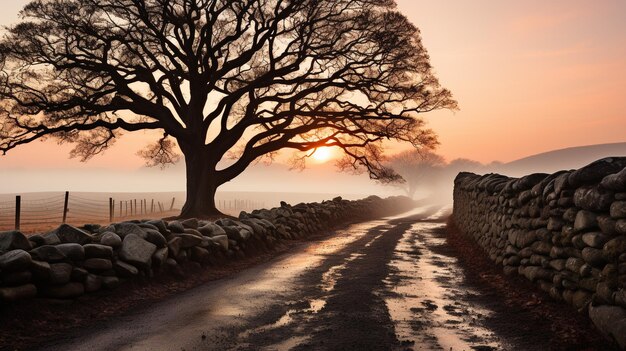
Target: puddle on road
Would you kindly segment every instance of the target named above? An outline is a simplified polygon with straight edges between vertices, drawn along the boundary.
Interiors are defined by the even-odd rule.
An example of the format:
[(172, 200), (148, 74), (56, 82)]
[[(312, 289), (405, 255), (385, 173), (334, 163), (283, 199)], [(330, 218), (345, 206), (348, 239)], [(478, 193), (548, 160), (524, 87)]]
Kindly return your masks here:
[(331, 292), (334, 288), (338, 279), (341, 277), (341, 273), (347, 266), (351, 262), (358, 258), (365, 256), (362, 254), (354, 253), (344, 260), (342, 264), (330, 267), (326, 272), (322, 274), (322, 279), (320, 285), (321, 289), (326, 292)]
[[(279, 272), (272, 270), (264, 275), (262, 279), (255, 280), (253, 285), (246, 288), (253, 291), (263, 291), (278, 286), (282, 287), (283, 292), (292, 288), (293, 280), (289, 279), (318, 267), (325, 258), (339, 251), (351, 243), (361, 238), (373, 229), (384, 230), (392, 227), (383, 219), (376, 221), (354, 225), (345, 230), (340, 231), (338, 235), (309, 246), (302, 255), (297, 255), (284, 261)], [(293, 303), (297, 306), (308, 306), (308, 308), (290, 308), (275, 322), (244, 331), (237, 335), (238, 340), (245, 340), (256, 334), (265, 333), (294, 324), (294, 316), (308, 319), (319, 313), (325, 306), (328, 298), (334, 289), (336, 284), (347, 264), (363, 256), (363, 254), (353, 253), (338, 264), (329, 268), (323, 274), (319, 287), (323, 295), (304, 302)], [(309, 336), (297, 335), (304, 333), (297, 324), (293, 329), (295, 335), (287, 339), (263, 348), (269, 350), (288, 350), (308, 340)], [(367, 247), (382, 236), (381, 234), (368, 241)]]
[(476, 320), (489, 315), (490, 311), (474, 306), (462, 297), (473, 293), (463, 286), (463, 274), (455, 258), (434, 253), (429, 247), (442, 245), (446, 239), (437, 238), (432, 235), (432, 230), (441, 227), (441, 224), (425, 223), (416, 223), (406, 232), (396, 248), (395, 259), (389, 263), (392, 272), (384, 282), (389, 289), (385, 298), (390, 315), (396, 326), (396, 333), (403, 350), (441, 349), (454, 351), (461, 350), (495, 350), (501, 348), (491, 332), (478, 324)]

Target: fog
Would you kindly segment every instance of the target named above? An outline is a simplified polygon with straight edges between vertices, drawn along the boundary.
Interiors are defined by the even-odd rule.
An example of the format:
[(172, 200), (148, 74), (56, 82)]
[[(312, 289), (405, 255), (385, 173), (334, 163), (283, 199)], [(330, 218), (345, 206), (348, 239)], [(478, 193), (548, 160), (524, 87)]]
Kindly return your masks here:
[[(291, 203), (303, 201), (318, 201), (338, 196), (353, 199), (374, 195), (385, 196), (406, 194), (404, 184), (382, 185), (372, 180), (365, 174), (356, 175), (338, 172), (331, 161), (323, 164), (312, 163), (303, 171), (290, 170), (287, 165), (280, 163), (269, 165), (259, 164), (251, 166), (246, 172), (220, 188), (217, 198), (225, 201), (235, 199), (259, 201), (267, 206), (276, 206), (282, 199)], [(57, 168), (45, 167), (24, 169), (15, 167), (1, 169), (0, 194), (7, 194), (1, 198), (10, 198), (11, 194), (20, 194), (40, 192), (95, 192), (114, 195), (118, 199), (132, 198), (131, 193), (164, 193), (163, 198), (170, 198), (171, 194), (183, 199), (185, 186), (184, 164), (180, 163), (167, 169), (140, 167), (133, 169), (95, 168), (86, 166), (82, 168)], [(452, 200), (453, 180), (460, 171), (467, 171), (479, 174), (496, 173), (517, 177), (532, 173), (551, 173), (564, 169), (577, 169), (602, 157), (615, 156), (626, 156), (626, 143), (616, 143), (576, 147), (547, 152), (506, 163), (494, 162), (487, 164), (465, 159), (449, 160), (441, 170), (421, 174), (414, 198), (440, 204), (450, 204)]]
[[(180, 163), (165, 169), (140, 167), (136, 169), (102, 169), (86, 167), (82, 168), (35, 168), (29, 169), (7, 168), (1, 169), (0, 193), (14, 193), (64, 191), (87, 192), (181, 192), (185, 190), (185, 177), (184, 164)], [(223, 185), (219, 190), (223, 192), (252, 192), (330, 194), (349, 196), (367, 196), (373, 194), (381, 196), (400, 194), (400, 190), (376, 184), (365, 174), (357, 175), (337, 172), (330, 161), (326, 164), (313, 165), (302, 171), (290, 170), (287, 165), (276, 163), (268, 166), (261, 164), (254, 165), (232, 181)]]
[(607, 157), (626, 157), (626, 143), (605, 144), (574, 147), (551, 151), (530, 156), (507, 163), (493, 162), (486, 164), (467, 159), (459, 159), (448, 161), (439, 160), (433, 164), (425, 166), (419, 162), (411, 166), (406, 167), (399, 172), (408, 182), (394, 185), (400, 190), (410, 193), (408, 183), (414, 181), (417, 185), (416, 199), (422, 198), (436, 204), (451, 205), (454, 179), (459, 172), (470, 172), (478, 174), (498, 173), (512, 177), (519, 177), (533, 173), (552, 173), (562, 170), (578, 169), (596, 160)]

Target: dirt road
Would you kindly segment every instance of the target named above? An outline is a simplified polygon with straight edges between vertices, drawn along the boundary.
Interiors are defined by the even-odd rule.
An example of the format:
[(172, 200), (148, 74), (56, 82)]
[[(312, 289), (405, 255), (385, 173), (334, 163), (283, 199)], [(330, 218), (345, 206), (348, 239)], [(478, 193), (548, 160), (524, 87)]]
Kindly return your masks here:
[(446, 252), (438, 208), (422, 208), (402, 216), (358, 224), (339, 231), (331, 237), (303, 244), (290, 253), (225, 279), (209, 283), (146, 308), (131, 312), (113, 321), (76, 332), (63, 340), (48, 344), (43, 350), (379, 350), (418, 350), (441, 349), (447, 350), (544, 349), (546, 344), (541, 335), (527, 338), (515, 331), (521, 321), (506, 318), (494, 324), (494, 308), (501, 308), (493, 298), (486, 299), (474, 289), (453, 257)]

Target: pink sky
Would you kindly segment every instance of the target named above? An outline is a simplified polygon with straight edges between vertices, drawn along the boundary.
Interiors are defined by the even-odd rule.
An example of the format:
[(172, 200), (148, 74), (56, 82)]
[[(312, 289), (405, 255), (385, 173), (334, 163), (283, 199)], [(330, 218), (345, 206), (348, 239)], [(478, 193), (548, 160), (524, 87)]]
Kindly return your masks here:
[[(398, 0), (399, 7), (421, 30), (424, 43), (431, 56), (431, 61), (442, 84), (453, 92), (461, 107), (459, 112), (440, 111), (423, 115), (430, 125), (440, 136), (440, 152), (448, 159), (463, 157), (485, 162), (497, 160), (506, 162), (536, 153), (573, 146), (625, 141), (626, 119), (626, 15), (626, 1), (615, 0), (581, 1), (577, 0), (529, 1), (458, 0), (450, 1)], [(141, 167), (142, 161), (135, 154), (137, 148), (151, 139), (150, 135), (142, 132), (122, 138), (106, 155), (98, 157), (86, 164), (67, 158), (68, 147), (58, 147), (50, 142), (29, 144), (0, 159), (0, 169), (41, 167), (48, 168), (111, 168), (134, 169)], [(17, 13), (27, 0), (3, 1), (0, 24), (9, 24), (17, 19)]]

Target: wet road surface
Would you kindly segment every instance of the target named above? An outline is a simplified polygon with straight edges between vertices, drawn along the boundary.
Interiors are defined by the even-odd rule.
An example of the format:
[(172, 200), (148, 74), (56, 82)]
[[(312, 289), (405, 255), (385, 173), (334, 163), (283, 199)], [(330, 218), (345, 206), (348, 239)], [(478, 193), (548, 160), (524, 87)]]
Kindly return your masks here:
[(48, 344), (44, 350), (367, 350), (478, 350), (519, 349), (516, 345), (481, 323), (493, 313), (477, 299), (478, 294), (468, 283), (455, 258), (440, 249), (445, 243), (440, 208), (421, 208), (405, 215), (357, 224), (338, 231), (334, 235), (296, 247), (292, 252), (223, 280), (211, 282), (153, 305), (83, 331), (80, 336)]

